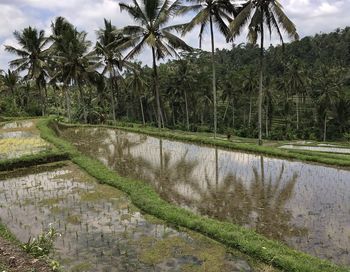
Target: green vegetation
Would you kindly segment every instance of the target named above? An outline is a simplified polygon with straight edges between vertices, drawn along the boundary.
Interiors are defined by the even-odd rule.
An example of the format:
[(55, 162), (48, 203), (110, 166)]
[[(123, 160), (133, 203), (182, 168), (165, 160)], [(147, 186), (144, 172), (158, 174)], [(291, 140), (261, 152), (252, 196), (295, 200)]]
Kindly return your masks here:
[(36, 165), (44, 164), (53, 162), (65, 160), (68, 158), (67, 153), (62, 152), (58, 151), (51, 151), (47, 152), (43, 152), (36, 154), (30, 155), (26, 155), (19, 158), (10, 159), (6, 160), (1, 160), (0, 163), (0, 171), (8, 171), (13, 170), (17, 168), (21, 168), (28, 167)]
[(54, 248), (54, 242), (56, 238), (60, 235), (54, 228), (50, 227), (48, 230), (39, 235), (35, 238), (30, 238), (27, 242), (22, 245), (22, 247), (24, 251), (34, 256), (35, 257), (42, 257), (47, 256), (51, 253)]
[[(283, 11), (278, 0), (260, 1), (245, 0), (240, 6), (215, 0), (205, 1), (187, 1), (183, 4), (178, 1), (147, 0), (145, 6), (136, 0), (129, 4), (120, 3), (120, 7), (134, 19), (136, 26), (113, 26), (109, 20), (104, 20), (104, 27), (97, 31), (97, 42), (95, 46), (87, 39), (87, 33), (79, 30), (63, 17), (57, 17), (51, 24), (52, 35), (48, 38), (43, 31), (30, 27), (14, 32), (19, 47), (7, 46), (6, 50), (19, 57), (10, 62), (10, 67), (16, 69), (3, 72), (0, 78), (0, 114), (11, 116), (53, 114), (67, 117), (71, 121), (81, 121), (87, 123), (101, 123), (121, 121), (141, 122), (145, 124), (189, 131), (210, 132), (254, 138), (279, 140), (306, 139), (314, 140), (347, 139), (350, 132), (350, 84), (349, 77), (350, 57), (347, 49), (350, 27), (327, 34), (319, 34), (279, 46), (263, 47), (263, 37), (275, 30), (278, 37), (283, 41), (281, 33), (286, 32), (291, 39), (297, 39), (296, 28)], [(249, 28), (248, 44), (233, 44), (231, 49), (215, 49), (214, 37), (216, 31), (211, 31), (211, 52), (190, 48), (174, 31), (183, 35), (193, 30), (196, 25), (200, 27), (200, 39), (202, 43), (204, 29), (216, 26), (229, 42), (233, 42), (236, 35)], [(145, 47), (152, 50), (152, 67), (132, 61)], [(173, 16), (180, 16), (189, 11), (196, 16), (189, 22), (173, 26), (168, 25)], [(156, 65), (165, 56), (175, 57), (182, 56), (178, 61), (170, 59), (164, 63)]]
[(301, 252), (292, 249), (279, 242), (268, 239), (252, 231), (239, 226), (196, 215), (182, 208), (180, 208), (165, 201), (153, 190), (151, 186), (141, 181), (121, 177), (113, 171), (108, 169), (100, 162), (87, 156), (82, 155), (71, 144), (64, 140), (57, 137), (54, 131), (48, 126), (53, 125), (52, 120), (46, 119), (38, 121), (38, 127), (41, 132), (41, 136), (46, 140), (52, 143), (63, 151), (68, 153), (72, 161), (101, 182), (115, 187), (123, 191), (128, 194), (134, 204), (145, 212), (155, 216), (169, 223), (184, 227), (199, 232), (212, 238), (224, 244), (229, 247), (237, 249), (242, 252), (275, 267), (288, 271), (349, 271), (348, 269), (339, 267), (325, 260), (321, 260)]
[(16, 237), (7, 229), (5, 225), (3, 225), (0, 221), (0, 236), (5, 239), (9, 241), (10, 241), (15, 244), (19, 244), (20, 243)]

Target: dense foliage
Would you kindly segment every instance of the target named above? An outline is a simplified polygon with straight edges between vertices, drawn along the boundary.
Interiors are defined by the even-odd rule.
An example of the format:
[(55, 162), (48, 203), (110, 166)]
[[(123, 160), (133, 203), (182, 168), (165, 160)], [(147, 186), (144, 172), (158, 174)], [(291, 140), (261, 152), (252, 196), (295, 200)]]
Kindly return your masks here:
[[(350, 130), (350, 80), (349, 75), (350, 55), (350, 28), (340, 29), (328, 34), (319, 34), (280, 46), (271, 46), (263, 50), (264, 60), (261, 73), (261, 50), (257, 44), (233, 44), (231, 35), (231, 49), (216, 49), (215, 54), (198, 49), (193, 49), (171, 31), (185, 32), (190, 30), (189, 24), (168, 27), (169, 17), (185, 12), (178, 2), (148, 0), (144, 3), (159, 3), (155, 6), (120, 5), (135, 19), (135, 25), (119, 29), (106, 20), (103, 28), (97, 31), (97, 42), (94, 47), (87, 39), (86, 32), (80, 31), (65, 19), (59, 16), (52, 24), (50, 36), (32, 27), (14, 33), (20, 48), (7, 46), (6, 50), (19, 57), (9, 63), (14, 70), (2, 71), (0, 79), (0, 114), (9, 116), (58, 114), (66, 116), (69, 120), (93, 123), (128, 121), (194, 131), (214, 131), (216, 115), (218, 132), (247, 137), (258, 137), (259, 101), (260, 78), (263, 73), (261, 118), (263, 137), (267, 139), (316, 139), (323, 140), (348, 138)], [(153, 67), (130, 61), (140, 53), (144, 46), (152, 49)], [(227, 32), (234, 27), (228, 13), (220, 14), (223, 20), (215, 19), (222, 27), (227, 26)], [(176, 57), (165, 62), (156, 64), (166, 56)], [(238, 16), (240, 9), (232, 9), (232, 17)], [(262, 35), (257, 21), (255, 36)], [(203, 24), (203, 21), (193, 20), (189, 23)], [(156, 24), (151, 23), (153, 17), (158, 20)], [(293, 33), (294, 29), (289, 27), (289, 32)]]

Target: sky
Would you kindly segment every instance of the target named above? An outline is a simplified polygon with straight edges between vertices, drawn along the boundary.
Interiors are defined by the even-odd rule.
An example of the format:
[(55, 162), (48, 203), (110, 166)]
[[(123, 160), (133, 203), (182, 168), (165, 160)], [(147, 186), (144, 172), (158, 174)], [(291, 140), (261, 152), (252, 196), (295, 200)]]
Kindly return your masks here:
[[(11, 45), (16, 46), (16, 42), (12, 35), (15, 30), (21, 30), (29, 25), (44, 30), (49, 35), (51, 22), (58, 16), (62, 16), (66, 18), (80, 30), (84, 30), (88, 32), (88, 38), (95, 43), (96, 38), (95, 31), (99, 28), (103, 26), (103, 18), (110, 19), (115, 26), (119, 27), (135, 24), (126, 12), (121, 12), (119, 6), (119, 2), (127, 3), (131, 0), (17, 0), (0, 0), (0, 69), (8, 69), (8, 61), (16, 57), (4, 51), (4, 45)], [(346, 26), (350, 26), (350, 0), (280, 0), (286, 13), (295, 24), (300, 37), (333, 31), (337, 28), (342, 28)], [(198, 31), (196, 28), (192, 33), (187, 34), (184, 38), (192, 47), (198, 47)], [(229, 48), (231, 44), (226, 44), (225, 40), (216, 30), (215, 43), (217, 48)], [(145, 50), (137, 59), (148, 65), (151, 61), (149, 51)], [(192, 15), (190, 14), (185, 17), (178, 17), (173, 19), (172, 24), (189, 21)], [(203, 49), (210, 49), (210, 43), (208, 31), (204, 37)], [(244, 33), (234, 41), (237, 44), (245, 41), (246, 37)], [(273, 35), (271, 39), (266, 40), (266, 44), (277, 44), (277, 39)]]

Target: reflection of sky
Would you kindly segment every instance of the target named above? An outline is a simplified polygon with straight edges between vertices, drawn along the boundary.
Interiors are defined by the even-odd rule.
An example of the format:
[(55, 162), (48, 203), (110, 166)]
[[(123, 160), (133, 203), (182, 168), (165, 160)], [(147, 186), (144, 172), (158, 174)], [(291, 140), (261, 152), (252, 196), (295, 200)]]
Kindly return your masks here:
[[(81, 142), (82, 137), (87, 137), (88, 146), (100, 143), (104, 143), (97, 146), (99, 151), (97, 155), (107, 166), (111, 163), (107, 161), (113, 158), (123, 160), (128, 158), (124, 157), (120, 158), (116, 153), (116, 148), (125, 155), (129, 153), (135, 159), (140, 158), (148, 162), (149, 167), (143, 169), (147, 174), (147, 180), (151, 181), (158, 188), (155, 170), (160, 168), (160, 144), (162, 145), (165, 174), (175, 186), (170, 185), (171, 190), (190, 200), (190, 205), (174, 199), (174, 201), (197, 209), (197, 202), (203, 199), (200, 191), (209, 192), (206, 176), (212, 190), (224, 184), (225, 177), (229, 175), (235, 175), (237, 180), (241, 180), (254, 206), (246, 215), (248, 219), (261, 208), (280, 214), (277, 209), (288, 210), (292, 215), (291, 219), (280, 219), (283, 224), (298, 229), (307, 228), (307, 235), (301, 234), (284, 237), (287, 243), (297, 248), (321, 257), (334, 258), (340, 263), (349, 264), (350, 236), (350, 172), (345, 170), (295, 161), (290, 161), (256, 155), (213, 148), (186, 143), (159, 139), (136, 134), (110, 130), (95, 130), (80, 135), (77, 129), (77, 141)], [(178, 174), (185, 169), (177, 168), (183, 157), (189, 166), (195, 165), (189, 179), (198, 186), (191, 186), (188, 181), (180, 180), (184, 177)], [(227, 193), (226, 198), (238, 196), (234, 191), (236, 184), (231, 181)], [(280, 182), (277, 193), (271, 197), (267, 191), (269, 185), (276, 186)], [(267, 206), (261, 207), (256, 205), (262, 205), (257, 195), (261, 195), (267, 198)], [(260, 184), (262, 168), (264, 173), (264, 185), (257, 189), (255, 184)], [(171, 157), (167, 166), (164, 159), (168, 156)], [(278, 197), (286, 198), (286, 202), (279, 202)], [(218, 167), (218, 180), (216, 185), (216, 167)], [(126, 168), (133, 160), (127, 159)], [(296, 184), (290, 188), (293, 181), (296, 176)], [(169, 195), (166, 199), (171, 200), (173, 196)], [(254, 180), (257, 173), (259, 181)], [(255, 189), (263, 191), (256, 194)], [(123, 173), (129, 175), (136, 174), (134, 173)], [(183, 172), (188, 173), (189, 168)], [(269, 222), (263, 220), (262, 224)], [(283, 203), (281, 207), (277, 203)], [(236, 211), (230, 211), (233, 215)], [(119, 161), (120, 165), (124, 163)], [(216, 198), (220, 198), (219, 194)], [(217, 201), (213, 199), (209, 201)]]
[[(296, 161), (288, 161), (279, 159), (263, 157), (263, 166), (265, 178), (265, 182), (274, 184), (277, 180), (284, 167), (280, 188), (282, 188), (297, 174), (297, 181), (291, 196), (285, 207), (292, 212), (294, 223), (301, 227), (306, 227), (310, 230), (308, 239), (325, 239), (332, 236), (333, 243), (337, 244), (340, 250), (350, 250), (350, 171), (329, 167), (304, 163)], [(215, 185), (215, 148), (213, 148), (166, 140), (162, 140), (163, 153), (171, 153), (170, 165), (174, 165), (178, 161), (187, 153), (186, 159), (199, 162), (194, 171), (195, 177), (202, 187), (206, 187), (204, 180), (207, 174), (211, 183)], [(233, 174), (242, 179), (247, 186), (254, 180), (254, 167), (261, 176), (261, 156), (218, 149), (219, 186), (226, 175)], [(138, 145), (131, 147), (129, 152), (135, 157), (140, 157), (152, 163), (156, 168), (160, 162), (160, 142), (158, 138), (147, 137), (147, 140)], [(199, 196), (189, 188), (180, 183), (181, 185), (176, 189), (185, 196)], [(127, 137), (130, 142), (139, 142), (141, 136), (127, 133)], [(295, 240), (290, 242), (297, 246), (301, 241)], [(310, 252), (317, 249), (309, 249)], [(298, 245), (303, 247), (308, 245)], [(112, 138), (116, 139), (115, 134)]]
[[(161, 223), (152, 223), (135, 208), (129, 209), (132, 205), (127, 197), (119, 191), (106, 185), (97, 184), (86, 177), (75, 167), (61, 168), (52, 171), (29, 174), (17, 177), (8, 177), (4, 180), (0, 180), (0, 216), (2, 221), (16, 236), (20, 241), (25, 242), (31, 237), (37, 236), (51, 224), (61, 235), (55, 242), (55, 249), (53, 258), (59, 261), (65, 271), (92, 271), (97, 272), (112, 271), (180, 271), (183, 264), (182, 260), (189, 256), (200, 256), (203, 251), (203, 244), (225, 252), (224, 248), (209, 240), (203, 239), (185, 232), (181, 232)], [(169, 257), (165, 256), (164, 263), (172, 262), (172, 266), (163, 268), (161, 262), (152, 266), (143, 262), (140, 257), (158, 242), (179, 250), (179, 244), (168, 244), (175, 238), (183, 244), (185, 249), (191, 248), (191, 253), (185, 253), (177, 251)], [(246, 262), (239, 257), (228, 254), (224, 258), (216, 259), (214, 258), (215, 262), (222, 262), (223, 271), (236, 271), (229, 261), (232, 256), (237, 261)], [(82, 199), (91, 193), (94, 197), (89, 201)], [(189, 260), (189, 265), (196, 264), (197, 258)], [(76, 223), (68, 218), (79, 218)], [(102, 194), (108, 190), (108, 196)], [(204, 259), (203, 268), (207, 265)], [(78, 266), (82, 264), (86, 266)]]

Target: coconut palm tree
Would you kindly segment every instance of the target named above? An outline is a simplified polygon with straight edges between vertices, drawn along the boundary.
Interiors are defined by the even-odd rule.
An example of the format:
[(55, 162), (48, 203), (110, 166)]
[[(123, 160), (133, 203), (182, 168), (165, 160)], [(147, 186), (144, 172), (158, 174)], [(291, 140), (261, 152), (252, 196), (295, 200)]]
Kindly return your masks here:
[(344, 70), (337, 67), (329, 68), (325, 66), (321, 66), (319, 70), (320, 71), (316, 71), (317, 80), (314, 80), (315, 87), (315, 97), (314, 97), (318, 109), (319, 115), (323, 120), (323, 141), (326, 141), (327, 135), (327, 123), (330, 113), (335, 105), (339, 99), (341, 90), (343, 83), (343, 76)]
[[(99, 65), (98, 58), (94, 53), (88, 51), (92, 43), (86, 39), (87, 33), (83, 31), (80, 32), (62, 17), (58, 17), (52, 25), (52, 30), (53, 34), (51, 38), (54, 42), (51, 48), (53, 52), (53, 58), (59, 68), (56, 75), (63, 80), (66, 94), (67, 96), (67, 88), (70, 83), (78, 87), (79, 91), (78, 99), (82, 109), (84, 121), (87, 123), (87, 112), (84, 94), (83, 85), (87, 83), (89, 74), (94, 71)], [(67, 106), (69, 118), (70, 119), (69, 101), (67, 100)]]
[(209, 23), (210, 30), (211, 40), (212, 76), (213, 99), (214, 121), (214, 138), (216, 137), (217, 129), (217, 94), (216, 87), (217, 89), (216, 76), (215, 53), (215, 48), (214, 29), (213, 31), (214, 24), (216, 24), (221, 34), (222, 34), (228, 39), (230, 32), (228, 25), (228, 23), (232, 21), (232, 17), (237, 14), (237, 10), (230, 0), (194, 0), (190, 1), (195, 3), (192, 5), (183, 7), (180, 11), (181, 13), (190, 12), (195, 12), (197, 13), (189, 23), (182, 25), (183, 30), (183, 34), (190, 32), (195, 26), (200, 26), (199, 39), (199, 47), (201, 48), (202, 44), (203, 34)]
[(111, 21), (104, 19), (104, 28), (99, 29), (97, 32), (97, 38), (98, 40), (95, 47), (95, 51), (98, 55), (103, 57), (104, 63), (104, 69), (102, 75), (108, 73), (109, 81), (108, 87), (110, 94), (110, 99), (113, 121), (116, 122), (116, 108), (114, 87), (118, 91), (117, 72), (122, 69), (124, 64), (122, 55), (121, 50), (125, 49), (124, 45), (128, 46), (127, 45), (129, 38), (125, 36), (122, 32), (112, 25)]
[(7, 70), (9, 71), (2, 73), (0, 73), (0, 82), (1, 80), (0, 86), (0, 90), (3, 91), (10, 93), (10, 94), (12, 97), (13, 105), (15, 109), (17, 108), (16, 97), (16, 91), (20, 77), (16, 71)]
[(168, 25), (173, 17), (179, 10), (181, 8), (180, 1), (178, 0), (172, 3), (168, 0), (132, 0), (132, 4), (120, 3), (120, 7), (123, 12), (125, 10), (138, 24), (134, 26), (126, 26), (124, 29), (124, 33), (132, 36), (130, 43), (134, 45), (133, 49), (127, 54), (125, 58), (128, 59), (132, 58), (139, 54), (145, 46), (149, 46), (152, 50), (153, 70), (153, 86), (156, 98), (157, 108), (158, 127), (161, 128), (163, 118), (161, 109), (160, 98), (158, 83), (157, 60), (163, 59), (167, 56), (172, 56), (179, 57), (177, 49), (188, 51), (193, 49), (181, 39), (170, 32), (174, 27)]
[(145, 89), (148, 88), (147, 82), (146, 81), (143, 76), (142, 76), (140, 67), (135, 68), (130, 70), (131, 74), (126, 78), (127, 87), (132, 89), (139, 99), (140, 107), (142, 118), (143, 125), (145, 125), (145, 117), (143, 103), (142, 99), (143, 99)]
[(40, 96), (41, 102), (42, 111), (42, 115), (45, 115), (46, 103), (45, 95), (43, 94), (43, 90), (46, 86), (46, 78), (48, 77), (47, 70), (47, 61), (48, 51), (45, 47), (47, 46), (48, 40), (45, 36), (44, 30), (39, 31), (35, 28), (30, 26), (21, 31), (22, 32), (16, 31), (13, 33), (16, 40), (20, 47), (21, 48), (17, 48), (12, 46), (6, 45), (5, 50), (18, 56), (20, 58), (10, 61), (10, 67), (16, 68), (16, 72), (27, 71), (27, 74), (24, 79), (27, 80), (34, 80)]
[(300, 115), (299, 113), (300, 109), (299, 105), (300, 97), (301, 94), (305, 93), (306, 83), (306, 74), (303, 68), (301, 63), (295, 60), (292, 63), (287, 66), (286, 79), (286, 85), (288, 86), (290, 93), (296, 96), (295, 100), (296, 108), (296, 117), (297, 121), (296, 125), (297, 131), (299, 128)]
[(260, 72), (259, 87), (258, 112), (258, 122), (259, 138), (258, 143), (262, 146), (262, 115), (263, 93), (263, 67), (264, 49), (265, 27), (271, 36), (274, 29), (283, 45), (284, 42), (282, 33), (283, 29), (291, 39), (298, 39), (299, 37), (294, 24), (287, 16), (284, 12), (282, 6), (278, 0), (250, 0), (246, 3), (245, 3), (237, 16), (230, 24), (230, 28), (232, 37), (237, 37), (248, 24), (248, 41), (251, 43), (256, 44), (259, 34), (260, 36), (260, 59), (259, 68)]

